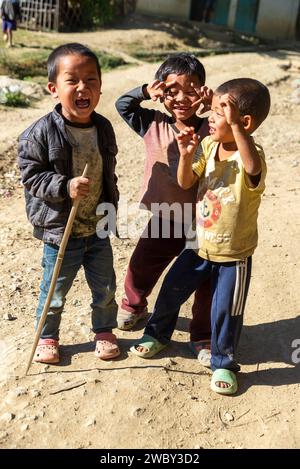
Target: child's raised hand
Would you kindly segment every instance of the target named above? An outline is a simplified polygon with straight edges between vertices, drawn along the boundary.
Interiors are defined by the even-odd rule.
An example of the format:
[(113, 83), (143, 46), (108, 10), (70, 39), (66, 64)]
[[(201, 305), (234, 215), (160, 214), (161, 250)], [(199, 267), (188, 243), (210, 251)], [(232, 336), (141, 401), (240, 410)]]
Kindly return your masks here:
[(240, 114), (237, 101), (232, 95), (228, 94), (223, 95), (219, 97), (221, 108), (222, 106), (227, 123), (231, 126), (240, 122)]
[(199, 104), (203, 104), (200, 110), (200, 114), (203, 114), (211, 109), (211, 106), (213, 94), (213, 90), (207, 87), (208, 86), (197, 87), (199, 86), (194, 86), (194, 83), (191, 83), (191, 85), (197, 95), (198, 95), (199, 99), (193, 103), (193, 106), (198, 106)]
[(185, 129), (180, 132), (177, 136), (178, 145), (181, 157), (185, 158), (189, 157), (193, 157), (199, 142), (199, 137), (195, 132), (193, 127), (186, 127)]
[(86, 197), (89, 193), (90, 187), (89, 189), (90, 179), (80, 176), (74, 178), (70, 180), (69, 189), (69, 194), (72, 199), (82, 198)]
[(174, 80), (168, 83), (162, 82), (158, 80), (155, 80), (147, 86), (146, 90), (150, 97), (153, 101), (157, 101), (159, 99), (161, 103), (163, 101), (165, 97), (165, 93), (166, 89), (173, 85), (176, 81)]

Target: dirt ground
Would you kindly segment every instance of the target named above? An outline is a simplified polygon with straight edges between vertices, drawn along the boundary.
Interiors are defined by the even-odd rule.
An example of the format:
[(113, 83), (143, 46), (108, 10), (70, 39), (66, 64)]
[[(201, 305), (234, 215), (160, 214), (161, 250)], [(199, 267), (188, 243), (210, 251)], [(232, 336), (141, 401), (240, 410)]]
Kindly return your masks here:
[[(300, 78), (300, 53), (281, 50), (276, 52), (229, 54), (202, 58), (207, 71), (207, 82), (212, 88), (229, 78), (244, 76), (257, 78), (269, 86), (272, 98), (271, 114), (256, 134), (257, 140), (264, 146), (268, 167), (267, 188), (262, 200), (259, 219), (259, 246), (254, 256), (254, 267), (239, 352), (241, 367), (238, 393), (233, 397), (218, 396), (209, 389), (210, 371), (200, 366), (187, 347), (191, 302), (187, 302), (182, 309), (171, 345), (156, 358), (146, 361), (127, 353), (132, 340), (141, 336), (142, 325), (133, 331), (126, 332), (116, 331), (122, 352), (119, 359), (110, 362), (98, 361), (93, 354), (93, 335), (90, 331), (90, 295), (81, 270), (68, 297), (61, 327), (62, 360), (58, 367), (33, 364), (26, 378), (24, 374), (33, 339), (34, 317), (41, 275), (40, 261), (43, 245), (32, 237), (32, 229), (25, 216), (22, 186), (17, 181), (15, 141), (21, 131), (53, 107), (52, 99), (46, 95), (31, 109), (0, 109), (1, 172), (0, 223), (0, 296), (1, 304), (0, 327), (0, 448), (139, 448), (143, 449), (182, 448), (297, 448), (300, 444), (300, 408), (299, 404), (300, 360), (299, 244), (300, 238), (300, 121), (299, 102), (295, 93), (295, 80)], [(122, 199), (131, 202), (136, 202), (143, 172), (144, 154), (142, 140), (131, 131), (116, 113), (114, 103), (117, 97), (128, 89), (151, 80), (158, 64), (139, 64), (103, 75), (103, 93), (98, 110), (111, 120), (116, 132), (119, 148), (117, 172)], [(113, 239), (118, 301), (122, 298), (125, 271), (137, 239)], [(125, 40), (124, 30), (81, 34), (75, 38), (87, 44), (108, 44), (110, 49)], [(151, 310), (159, 288), (159, 284), (148, 301)], [(147, 29), (149, 48), (153, 37), (158, 37)], [(134, 224), (136, 213), (130, 213), (129, 222)]]

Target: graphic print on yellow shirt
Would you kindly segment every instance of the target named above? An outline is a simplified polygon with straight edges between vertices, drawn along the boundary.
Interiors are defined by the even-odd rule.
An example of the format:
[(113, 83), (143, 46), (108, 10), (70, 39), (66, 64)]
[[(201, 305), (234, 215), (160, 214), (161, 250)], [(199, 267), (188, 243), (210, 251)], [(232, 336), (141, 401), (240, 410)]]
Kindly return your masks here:
[(196, 211), (196, 218), (193, 228), (196, 232), (196, 239), (191, 230), (188, 236), (187, 248), (195, 249), (202, 258), (217, 262), (226, 262), (243, 259), (252, 255), (257, 244), (257, 219), (261, 196), (265, 188), (266, 166), (262, 148), (256, 144), (262, 163), (262, 171), (259, 184), (254, 188), (249, 187), (248, 181), (239, 152), (237, 151), (226, 160), (216, 162), (215, 157), (219, 143), (213, 141), (209, 136), (202, 141), (203, 157), (193, 165), (193, 171), (200, 177), (197, 196)]

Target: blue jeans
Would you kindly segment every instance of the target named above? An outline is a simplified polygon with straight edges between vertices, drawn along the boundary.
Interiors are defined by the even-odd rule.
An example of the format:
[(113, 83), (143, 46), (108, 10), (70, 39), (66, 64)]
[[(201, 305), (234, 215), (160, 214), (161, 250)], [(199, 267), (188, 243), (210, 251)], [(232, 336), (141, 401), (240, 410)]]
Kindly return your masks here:
[(192, 249), (185, 249), (176, 260), (166, 276), (161, 288), (152, 313), (145, 329), (145, 333), (155, 338), (163, 344), (168, 344), (175, 327), (181, 305), (185, 302), (194, 291), (210, 278), (212, 283), (211, 325), (212, 329), (211, 340), (211, 369), (226, 368), (237, 372), (240, 368), (234, 358), (243, 323), (243, 315), (250, 281), (252, 258), (250, 257), (244, 260), (222, 263), (208, 261), (200, 257)]
[[(92, 311), (92, 328), (95, 333), (110, 331), (117, 326), (116, 318), (117, 312), (117, 305), (115, 299), (116, 282), (113, 264), (113, 259), (112, 250), (109, 237), (101, 240), (96, 234), (88, 237), (78, 238), (70, 238), (68, 242), (53, 296), (42, 332), (41, 338), (48, 338), (59, 339), (59, 329), (61, 318), (61, 314), (63, 310), (67, 294), (70, 289), (80, 267), (83, 266), (87, 282), (92, 294), (92, 301), (91, 305)], [(42, 312), (43, 308), (50, 286), (53, 271), (59, 248), (57, 245), (45, 243), (44, 247), (42, 263), (44, 270), (43, 278), (41, 283), (39, 301), (36, 313), (37, 319), (37, 325)]]

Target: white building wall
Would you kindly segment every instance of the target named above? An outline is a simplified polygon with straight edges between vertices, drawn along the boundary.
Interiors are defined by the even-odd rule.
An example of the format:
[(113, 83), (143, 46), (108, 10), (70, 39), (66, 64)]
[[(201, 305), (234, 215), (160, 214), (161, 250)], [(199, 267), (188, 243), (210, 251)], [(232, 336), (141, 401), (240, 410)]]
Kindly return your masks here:
[(183, 20), (189, 19), (190, 12), (191, 0), (138, 0), (137, 4), (136, 11), (140, 13), (152, 15), (158, 15), (176, 18), (179, 18)]
[(256, 28), (257, 35), (272, 39), (295, 39), (295, 34), (296, 24), (300, 0), (260, 0)]

